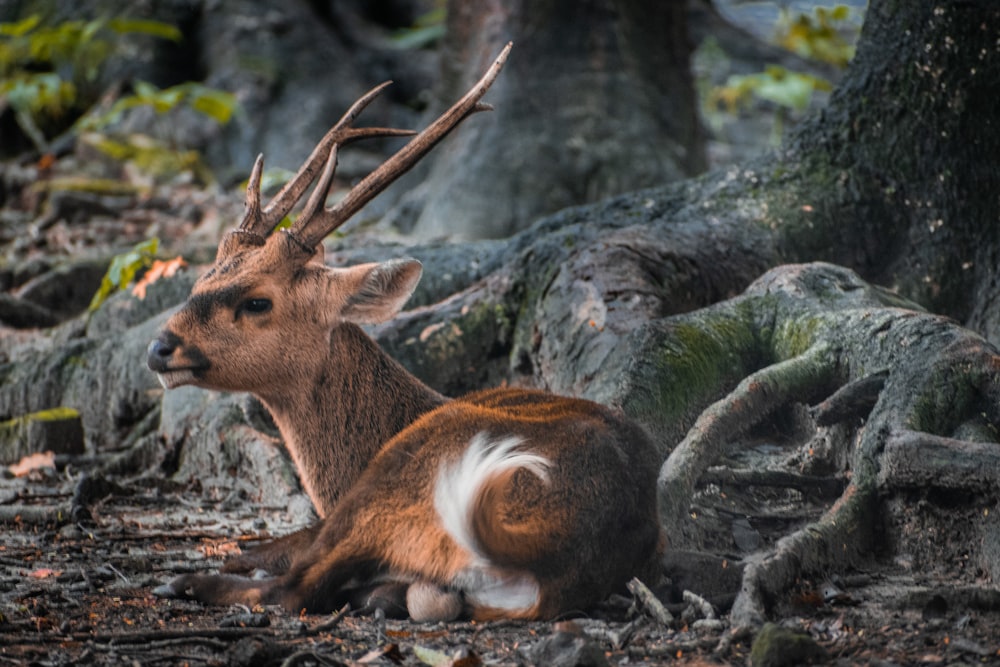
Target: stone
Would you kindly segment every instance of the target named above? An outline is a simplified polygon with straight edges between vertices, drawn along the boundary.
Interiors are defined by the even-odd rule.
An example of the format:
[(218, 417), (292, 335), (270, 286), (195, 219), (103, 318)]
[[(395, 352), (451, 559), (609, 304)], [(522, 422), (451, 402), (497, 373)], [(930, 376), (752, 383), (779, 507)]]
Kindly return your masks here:
[(0, 463), (8, 464), (13, 463), (30, 454), (46, 451), (51, 451), (58, 454), (81, 454), (85, 452), (84, 439), (84, 431), (80, 413), (73, 408), (60, 407), (23, 415), (0, 423)]

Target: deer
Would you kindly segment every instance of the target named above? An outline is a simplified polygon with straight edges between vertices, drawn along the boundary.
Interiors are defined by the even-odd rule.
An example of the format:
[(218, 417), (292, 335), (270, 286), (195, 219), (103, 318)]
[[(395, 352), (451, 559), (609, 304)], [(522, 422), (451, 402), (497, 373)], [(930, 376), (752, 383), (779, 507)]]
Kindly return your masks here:
[[(395, 586), (412, 620), (495, 619), (549, 619), (591, 607), (623, 588), (633, 576), (656, 576), (664, 544), (655, 495), (659, 457), (646, 430), (616, 410), (590, 401), (527, 388), (500, 387), (449, 399), (426, 385), (383, 350), (362, 327), (393, 319), (413, 292), (423, 271), (420, 262), (406, 258), (342, 267), (325, 265), (322, 240), (418, 161), (467, 116), (493, 108), (480, 101), (501, 70), (511, 49), (509, 43), (480, 79), (461, 99), (331, 206), (326, 204), (340, 148), (362, 138), (414, 135), (406, 129), (353, 127), (354, 120), (388, 82), (363, 95), (321, 140), (293, 178), (263, 207), (260, 186), (264, 158), (257, 158), (248, 181), (243, 221), (221, 239), (213, 265), (198, 277), (186, 302), (171, 314), (147, 351), (147, 364), (167, 390), (183, 385), (254, 394), (271, 414), (320, 519), (316, 524), (230, 558), (217, 574), (187, 573), (153, 589), (158, 597), (193, 599), (209, 605), (280, 605), (292, 612), (327, 613), (341, 608), (356, 591)], [(315, 187), (290, 229), (274, 230), (315, 181)]]

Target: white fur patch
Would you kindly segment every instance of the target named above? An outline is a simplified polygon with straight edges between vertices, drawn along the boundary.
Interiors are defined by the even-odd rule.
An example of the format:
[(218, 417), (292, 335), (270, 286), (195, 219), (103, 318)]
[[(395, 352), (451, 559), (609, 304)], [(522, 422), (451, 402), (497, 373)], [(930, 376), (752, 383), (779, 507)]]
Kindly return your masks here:
[(518, 449), (524, 440), (514, 435), (492, 441), (483, 431), (473, 436), (459, 462), (442, 464), (435, 487), (434, 504), (444, 528), (457, 544), (473, 556), (473, 564), (461, 573), (453, 585), (464, 590), (474, 604), (502, 609), (520, 609), (530, 607), (538, 600), (538, 584), (529, 573), (503, 573), (494, 568), (473, 537), (470, 517), (476, 498), (484, 484), (495, 476), (513, 469), (524, 468), (545, 482), (549, 482), (548, 469), (552, 463), (545, 457)]
[(475, 606), (514, 611), (528, 609), (538, 602), (539, 586), (532, 574), (520, 572), (498, 572), (472, 567), (462, 571), (453, 583), (455, 587), (463, 590), (468, 601)]
[(483, 431), (473, 437), (458, 463), (442, 465), (435, 488), (434, 505), (445, 529), (461, 547), (485, 562), (485, 558), (472, 536), (470, 518), (476, 497), (484, 484), (494, 476), (516, 468), (525, 468), (544, 481), (548, 481), (547, 469), (551, 464), (549, 460), (539, 455), (516, 450), (524, 440), (516, 435), (492, 441)]

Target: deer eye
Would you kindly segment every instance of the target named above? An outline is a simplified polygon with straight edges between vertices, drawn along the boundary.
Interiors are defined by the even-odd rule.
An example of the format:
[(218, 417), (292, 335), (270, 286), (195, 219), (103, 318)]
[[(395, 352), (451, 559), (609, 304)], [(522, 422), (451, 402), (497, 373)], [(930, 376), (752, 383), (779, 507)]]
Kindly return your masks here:
[(272, 304), (271, 300), (263, 298), (252, 298), (244, 301), (239, 308), (238, 313), (261, 314), (269, 312), (272, 308)]

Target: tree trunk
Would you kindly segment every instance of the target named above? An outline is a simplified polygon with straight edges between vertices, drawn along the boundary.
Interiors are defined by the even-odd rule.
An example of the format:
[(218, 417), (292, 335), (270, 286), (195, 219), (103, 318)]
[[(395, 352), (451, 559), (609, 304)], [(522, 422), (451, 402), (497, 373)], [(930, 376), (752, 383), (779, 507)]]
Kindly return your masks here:
[[(412, 231), (423, 237), (449, 235), (467, 238), (507, 237), (545, 214), (570, 206), (696, 174), (706, 165), (689, 62), (690, 47), (685, 30), (685, 3), (626, 0), (507, 2), (493, 1), (480, 3), (450, 2), (448, 10), (448, 29), (442, 61), (443, 73), (438, 99), (452, 100), (482, 73), (483, 68), (508, 39), (516, 44), (506, 71), (490, 92), (489, 101), (503, 111), (470, 124), (441, 150), (418, 194), (427, 199), (402, 208), (411, 215), (420, 210)], [(396, 225), (406, 226), (404, 215), (397, 215)]]
[(906, 3), (871, 2), (856, 55), (849, 72), (833, 94), (827, 109), (803, 127), (791, 143), (793, 155), (797, 155), (810, 188), (788, 204), (812, 205), (811, 213), (794, 216), (782, 234), (782, 253), (797, 258), (823, 258), (853, 266), (868, 278), (896, 289), (934, 311), (950, 315), (998, 341), (1000, 337), (1000, 302), (997, 298), (1000, 261), (1000, 112), (996, 97), (996, 82), (1000, 80), (1000, 47), (995, 39), (1000, 10), (994, 2)]

